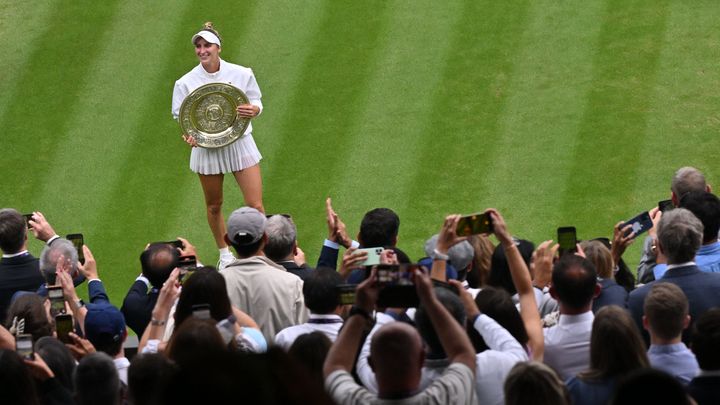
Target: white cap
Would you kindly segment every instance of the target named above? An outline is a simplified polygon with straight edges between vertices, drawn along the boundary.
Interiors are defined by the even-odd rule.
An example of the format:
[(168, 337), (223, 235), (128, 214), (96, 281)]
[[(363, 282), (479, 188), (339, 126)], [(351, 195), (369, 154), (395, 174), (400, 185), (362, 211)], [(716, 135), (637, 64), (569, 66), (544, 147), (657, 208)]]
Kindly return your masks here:
[(192, 38), (192, 44), (195, 45), (195, 42), (197, 38), (201, 38), (205, 39), (208, 43), (215, 44), (219, 46), (221, 46), (221, 42), (218, 36), (211, 32), (206, 30), (202, 30), (195, 34)]

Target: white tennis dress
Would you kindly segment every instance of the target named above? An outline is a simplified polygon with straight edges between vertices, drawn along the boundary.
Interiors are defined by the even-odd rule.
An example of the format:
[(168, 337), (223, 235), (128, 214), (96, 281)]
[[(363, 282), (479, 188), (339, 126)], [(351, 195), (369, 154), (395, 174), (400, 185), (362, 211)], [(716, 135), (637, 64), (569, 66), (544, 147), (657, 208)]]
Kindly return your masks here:
[[(216, 73), (208, 73), (200, 64), (175, 82), (172, 101), (172, 115), (177, 121), (181, 105), (185, 98), (196, 89), (206, 84), (213, 83), (225, 83), (230, 84), (242, 90), (247, 96), (250, 103), (259, 107), (262, 113), (261, 92), (251, 69), (227, 62), (221, 59), (220, 68)], [(243, 137), (229, 145), (219, 148), (210, 149), (199, 147), (192, 148), (190, 162), (190, 169), (194, 172), (206, 175), (235, 172), (258, 164), (262, 157), (252, 137), (252, 122), (247, 127)]]

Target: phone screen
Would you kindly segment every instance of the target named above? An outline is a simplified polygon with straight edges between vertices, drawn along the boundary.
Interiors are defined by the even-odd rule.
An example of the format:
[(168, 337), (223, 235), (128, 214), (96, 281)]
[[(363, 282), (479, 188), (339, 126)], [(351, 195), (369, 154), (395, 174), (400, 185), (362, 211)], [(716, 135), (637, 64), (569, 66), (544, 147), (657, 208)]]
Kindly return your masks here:
[(634, 233), (633, 239), (639, 235), (647, 231), (653, 227), (653, 223), (650, 217), (648, 212), (646, 211), (620, 225), (622, 229), (628, 225), (632, 225), (632, 228), (626, 232), (626, 236), (630, 234), (630, 233)]
[(84, 238), (82, 234), (79, 233), (75, 234), (71, 234), (67, 235), (67, 239), (72, 242), (76, 249), (78, 254), (78, 259), (81, 264), (85, 264), (85, 259), (82, 247), (83, 247), (84, 243)]
[(363, 251), (367, 252), (367, 259), (359, 265), (366, 266), (371, 266), (380, 264), (380, 257), (384, 249), (381, 247), (374, 247), (372, 248), (366, 248), (356, 250), (358, 251)]
[(32, 335), (28, 334), (19, 334), (16, 339), (16, 351), (22, 358), (30, 360), (34, 359), (34, 352), (33, 348)]
[(459, 219), (456, 232), (457, 236), (466, 236), (478, 234), (488, 234), (493, 232), (493, 225), (491, 216), (487, 213), (478, 213), (464, 216)]
[(193, 315), (195, 318), (202, 319), (210, 319), (211, 317), (210, 307), (209, 304), (200, 304), (196, 305), (192, 306)]
[(48, 290), (48, 298), (50, 302), (50, 307), (52, 312), (56, 314), (59, 313), (65, 313), (65, 309), (64, 295), (62, 287), (48, 287), (47, 292)]
[(72, 343), (69, 333), (73, 331), (73, 320), (71, 314), (65, 314), (63, 315), (58, 315), (55, 317), (56, 331), (58, 340), (64, 343)]
[(377, 305), (380, 307), (389, 307), (408, 308), (417, 307), (419, 304), (419, 299), (414, 282), (414, 275), (418, 268), (418, 265), (414, 264), (386, 265), (377, 265), (377, 280), (379, 287)]
[(658, 203), (658, 207), (660, 211), (664, 213), (665, 212), (671, 210), (675, 208), (673, 203), (672, 200), (663, 200)]
[(32, 227), (30, 223), (30, 219), (31, 221), (32, 219), (33, 214), (23, 214), (23, 215), (25, 219), (27, 229), (32, 229)]
[(356, 290), (357, 286), (353, 284), (343, 284), (336, 287), (336, 292), (338, 296), (340, 306), (341, 305), (351, 305), (355, 303), (355, 298)]
[(561, 255), (567, 252), (575, 252), (577, 243), (576, 228), (574, 227), (561, 227), (557, 229), (558, 241), (560, 247), (560, 251)]
[(178, 240), (172, 240), (174, 241), (158, 242), (154, 242), (150, 244), (153, 245), (157, 245), (162, 244), (169, 245), (175, 248), (182, 249), (184, 248), (182, 241)]

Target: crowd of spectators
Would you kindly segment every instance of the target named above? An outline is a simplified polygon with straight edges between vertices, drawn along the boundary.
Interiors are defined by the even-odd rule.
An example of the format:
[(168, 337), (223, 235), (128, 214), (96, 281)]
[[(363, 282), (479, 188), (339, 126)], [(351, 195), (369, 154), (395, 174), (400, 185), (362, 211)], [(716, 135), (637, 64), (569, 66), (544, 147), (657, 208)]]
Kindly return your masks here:
[[(247, 206), (236, 209), (228, 218), (226, 241), (234, 250), (236, 259), (217, 268), (203, 265), (189, 240), (149, 243), (139, 255), (138, 275), (121, 303), (110, 302), (99, 270), (106, 271), (87, 245), (80, 248), (58, 235), (41, 211), (25, 217), (13, 208), (0, 209), (0, 404), (164, 404), (240, 402), (346, 404), (385, 403), (422, 404), (719, 404), (720, 396), (720, 202), (697, 168), (679, 168), (671, 182), (672, 208), (647, 210), (653, 224), (645, 238), (637, 272), (630, 271), (622, 256), (636, 238), (638, 229), (620, 222), (607, 225), (610, 236), (581, 241), (573, 249), (560, 251), (552, 239), (535, 244), (510, 231), (502, 214), (493, 208), (483, 212), (492, 220), (491, 232), (466, 236), (459, 232), (460, 214), (428, 220), (439, 223), (439, 233), (426, 236), (425, 257), (412, 259), (400, 248), (400, 217), (389, 208), (376, 208), (366, 212), (354, 241), (328, 197), (326, 204), (328, 232), (315, 267), (308, 264), (298, 242), (296, 227), (290, 215), (267, 215)], [(45, 244), (38, 259), (26, 250), (30, 234)], [(137, 348), (128, 351), (128, 328), (138, 336)], [(87, 289), (88, 303), (79, 298), (78, 289)]]

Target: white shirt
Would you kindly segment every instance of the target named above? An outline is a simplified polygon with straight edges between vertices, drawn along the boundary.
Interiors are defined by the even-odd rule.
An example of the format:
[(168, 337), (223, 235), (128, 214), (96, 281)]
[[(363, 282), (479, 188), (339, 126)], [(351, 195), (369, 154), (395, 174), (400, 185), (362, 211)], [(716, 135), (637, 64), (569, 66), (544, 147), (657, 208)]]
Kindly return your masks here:
[(289, 327), (282, 330), (275, 336), (274, 344), (281, 347), (285, 350), (288, 351), (294, 342), (299, 336), (317, 331), (323, 333), (334, 343), (338, 335), (339, 331), (343, 324), (343, 320), (340, 316), (333, 314), (324, 315), (311, 313), (307, 323)]
[(543, 330), (545, 341), (544, 363), (555, 370), (563, 381), (575, 376), (580, 372), (589, 368), (590, 360), (590, 342), (592, 325), (594, 318), (592, 311), (577, 315), (567, 315), (561, 314), (557, 325)]
[[(495, 404), (502, 405), (504, 402), (503, 385), (508, 373), (516, 363), (528, 360), (527, 353), (520, 343), (504, 328), (487, 315), (481, 314), (473, 325), (483, 338), (490, 349), (476, 354), (476, 370), (475, 385), (478, 404)], [(361, 381), (370, 393), (377, 394), (378, 390), (375, 374), (370, 367), (367, 360), (369, 356), (372, 337), (379, 327), (395, 320), (385, 314), (378, 314), (376, 324), (363, 345), (357, 364), (357, 373)], [(447, 361), (432, 361), (427, 363), (423, 366), (419, 389), (424, 389), (429, 386), (442, 375), (448, 365)]]
[(128, 383), (128, 370), (130, 365), (130, 361), (125, 357), (120, 357), (122, 358), (117, 358), (113, 359), (116, 368), (119, 376), (120, 381), (127, 385)]
[[(230, 84), (242, 90), (248, 98), (250, 103), (259, 107), (261, 113), (263, 108), (261, 100), (261, 93), (254, 75), (252, 69), (238, 65), (230, 63), (220, 59), (220, 69), (214, 73), (208, 73), (200, 63), (189, 72), (176, 81), (173, 93), (172, 104), (172, 115), (176, 120), (179, 115), (181, 106), (186, 97), (196, 89), (206, 84), (213, 83), (225, 83)], [(252, 134), (252, 123), (250, 123), (246, 129), (245, 134)]]

